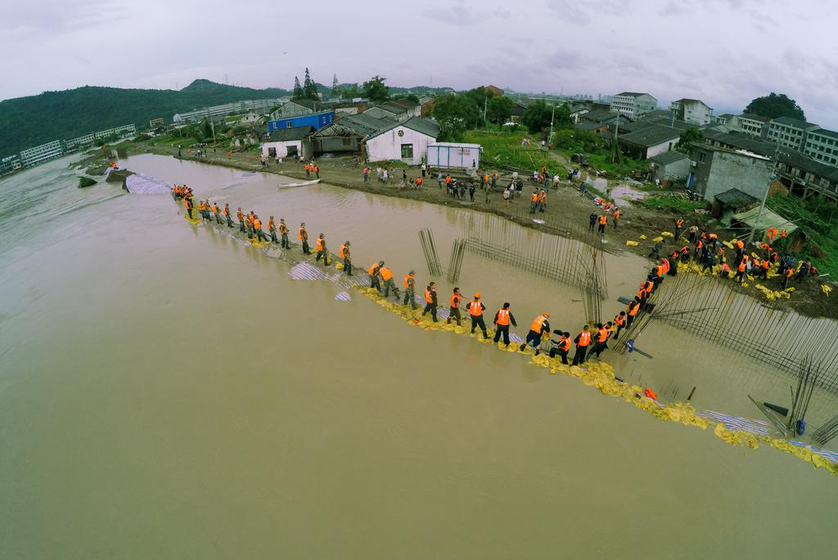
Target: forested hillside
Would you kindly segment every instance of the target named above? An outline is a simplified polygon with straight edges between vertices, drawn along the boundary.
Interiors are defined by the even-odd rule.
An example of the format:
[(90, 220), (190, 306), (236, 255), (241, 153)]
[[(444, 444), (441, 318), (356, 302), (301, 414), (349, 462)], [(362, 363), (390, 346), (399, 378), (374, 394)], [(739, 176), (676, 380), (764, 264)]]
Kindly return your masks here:
[(208, 106), (244, 100), (279, 97), (289, 95), (289, 91), (278, 89), (256, 89), (224, 85), (200, 79), (179, 91), (171, 90), (127, 89), (88, 86), (70, 90), (43, 93), (39, 95), (0, 101), (0, 157), (10, 155), (23, 149), (58, 139), (68, 139), (98, 130), (131, 123), (141, 126), (153, 118), (163, 117), (169, 120), (176, 113)]

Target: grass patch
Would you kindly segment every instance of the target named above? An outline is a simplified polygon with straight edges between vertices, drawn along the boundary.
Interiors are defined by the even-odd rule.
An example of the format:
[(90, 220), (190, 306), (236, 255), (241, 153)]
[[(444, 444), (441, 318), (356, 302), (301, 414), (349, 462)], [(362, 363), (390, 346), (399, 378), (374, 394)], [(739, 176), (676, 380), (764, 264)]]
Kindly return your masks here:
[[(541, 147), (536, 135), (532, 135), (524, 131), (497, 132), (480, 130), (471, 130), (463, 133), (463, 141), (467, 143), (475, 143), (480, 144), (483, 150), (481, 158), (482, 167), (495, 167), (514, 170), (528, 174), (545, 166), (550, 174), (566, 175), (567, 170), (550, 156), (547, 150)], [(525, 138), (530, 140), (531, 144), (527, 147), (521, 145)]]
[(792, 195), (770, 197), (767, 201), (767, 206), (773, 211), (794, 222), (809, 239), (798, 256), (810, 259), (821, 272), (830, 274), (830, 279), (838, 280), (838, 224), (836, 220), (838, 216), (838, 205), (823, 198), (813, 198), (805, 201)]
[(642, 204), (647, 208), (657, 210), (672, 210), (683, 215), (693, 215), (697, 209), (704, 209), (708, 206), (706, 202), (698, 201), (692, 201), (686, 198), (680, 196), (669, 194), (648, 196), (642, 200)]
[(87, 177), (79, 177), (79, 183), (78, 188), (84, 188), (92, 186), (96, 184), (98, 182), (91, 178)]

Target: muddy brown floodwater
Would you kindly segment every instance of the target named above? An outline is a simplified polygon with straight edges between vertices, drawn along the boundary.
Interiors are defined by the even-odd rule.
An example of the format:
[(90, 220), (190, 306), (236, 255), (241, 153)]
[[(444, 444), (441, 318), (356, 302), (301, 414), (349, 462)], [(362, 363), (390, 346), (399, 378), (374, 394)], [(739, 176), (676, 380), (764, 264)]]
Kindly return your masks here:
[[(710, 433), (659, 420), (566, 376), (553, 376), (516, 355), (496, 352), (467, 338), (415, 329), (356, 292), (348, 303), (333, 299), (340, 289), (330, 282), (291, 280), (288, 265), (210, 228), (188, 225), (169, 196), (122, 195), (105, 183), (80, 192), (65, 158), (0, 182), (0, 250), (5, 266), (0, 271), (0, 557), (7, 558), (408, 558), (757, 558), (829, 554), (835, 543), (832, 519), (838, 494), (835, 478), (790, 455), (764, 447), (754, 451), (727, 446)], [(407, 268), (416, 268), (421, 286), (428, 280), (416, 231), (432, 227), (443, 259), (472, 212), (329, 187), (282, 188), (284, 179), (154, 156), (136, 156), (122, 164), (170, 183), (189, 183), (198, 196), (285, 218), (292, 228), (305, 220), (312, 235), (324, 231), (333, 250), (349, 238), (359, 269), (384, 258), (400, 280)], [(787, 394), (788, 378), (739, 361), (735, 355), (665, 326), (652, 326), (643, 333), (643, 349), (656, 357), (604, 355), (623, 376), (657, 388), (697, 386), (695, 407), (754, 416), (744, 393)], [(551, 310), (553, 327), (577, 330), (584, 318), (578, 291), (467, 253), (459, 285), (466, 294), (481, 290), (490, 312), (509, 300), (522, 334), (536, 313)], [(632, 293), (647, 264), (635, 256), (609, 256), (609, 316), (621, 308), (614, 298)], [(45, 193), (32, 204), (21, 204), (35, 188)], [(830, 397), (818, 395), (818, 408), (826, 413)], [(439, 279), (441, 298), (447, 301), (450, 285)]]

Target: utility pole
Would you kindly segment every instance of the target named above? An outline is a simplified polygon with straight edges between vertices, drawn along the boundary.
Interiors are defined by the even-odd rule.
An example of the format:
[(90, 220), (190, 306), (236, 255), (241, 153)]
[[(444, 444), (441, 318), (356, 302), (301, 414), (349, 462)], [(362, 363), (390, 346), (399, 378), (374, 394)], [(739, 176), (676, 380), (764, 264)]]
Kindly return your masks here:
[(555, 102), (552, 106), (551, 118), (550, 133), (548, 140), (548, 150), (549, 148), (549, 143), (552, 142), (553, 133), (554, 127), (555, 105)]
[(488, 95), (486, 92), (484, 99), (484, 128), (488, 129), (487, 120), (487, 111)]
[(208, 107), (205, 107), (206, 113), (207, 113), (207, 117), (210, 123), (213, 139), (213, 143), (216, 143), (216, 136), (215, 132), (213, 119), (211, 118), (210, 113)]
[(774, 158), (774, 173), (770, 176), (757, 216), (754, 227), (751, 231), (749, 238), (749, 243), (753, 242), (755, 236), (760, 224), (761, 218), (767, 199), (771, 184), (778, 174), (776, 172), (779, 164), (778, 157), (780, 145), (778, 141), (775, 149)]

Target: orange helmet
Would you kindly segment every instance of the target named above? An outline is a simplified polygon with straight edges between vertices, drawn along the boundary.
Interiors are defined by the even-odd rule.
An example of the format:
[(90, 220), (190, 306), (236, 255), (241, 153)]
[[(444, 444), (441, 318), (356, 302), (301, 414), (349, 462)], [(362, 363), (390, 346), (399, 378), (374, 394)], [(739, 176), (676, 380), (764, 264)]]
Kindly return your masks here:
[(544, 317), (548, 318), (550, 317), (550, 313), (548, 312), (544, 312), (543, 315)]
[(482, 296), (481, 295), (479, 292), (475, 292), (474, 294), (474, 298), (477, 299), (478, 299)]

